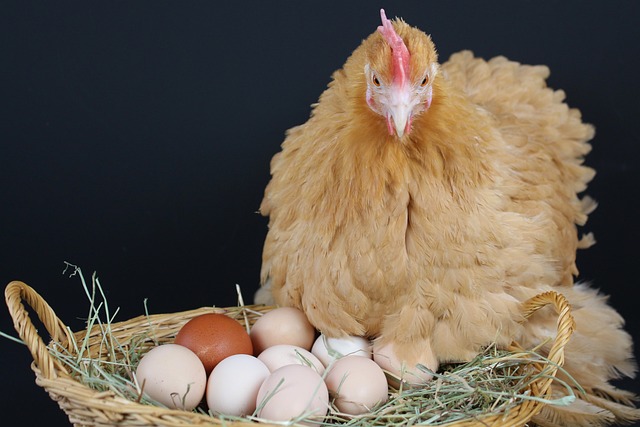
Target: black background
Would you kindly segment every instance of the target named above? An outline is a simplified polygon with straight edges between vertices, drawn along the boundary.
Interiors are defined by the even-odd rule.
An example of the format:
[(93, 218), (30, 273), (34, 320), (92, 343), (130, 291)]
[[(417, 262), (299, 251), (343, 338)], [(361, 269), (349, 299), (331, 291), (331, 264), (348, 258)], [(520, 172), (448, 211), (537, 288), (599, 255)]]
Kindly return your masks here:
[[(0, 16), (0, 282), (21, 279), (39, 291), (68, 326), (80, 331), (89, 306), (78, 278), (63, 276), (64, 260), (79, 265), (87, 279), (96, 270), (111, 308), (121, 307), (115, 321), (142, 315), (146, 297), (150, 313), (176, 312), (207, 305), (236, 305), (236, 283), (250, 302), (258, 282), (262, 244), (268, 222), (256, 213), (269, 175), (269, 160), (278, 150), (286, 129), (306, 121), (312, 104), (354, 48), (379, 25), (379, 7), (432, 34), (443, 61), (457, 50), (468, 49), (485, 58), (500, 55), (525, 63), (551, 66), (550, 86), (565, 89), (570, 104), (598, 129), (588, 161), (599, 173), (587, 192), (601, 203), (584, 230), (594, 232), (599, 244), (579, 254), (580, 277), (611, 295), (610, 303), (627, 319), (627, 329), (640, 341), (636, 270), (640, 229), (636, 220), (640, 200), (638, 154), (640, 2), (630, 1), (379, 2), (349, 1), (297, 2), (17, 2), (4, 2)], [(28, 350), (18, 344), (0, 339), (1, 415), (20, 416), (23, 425), (68, 426), (67, 417), (34, 381)], [(15, 334), (7, 311), (0, 313), (0, 331)], [(639, 392), (638, 382), (627, 381), (625, 386)]]

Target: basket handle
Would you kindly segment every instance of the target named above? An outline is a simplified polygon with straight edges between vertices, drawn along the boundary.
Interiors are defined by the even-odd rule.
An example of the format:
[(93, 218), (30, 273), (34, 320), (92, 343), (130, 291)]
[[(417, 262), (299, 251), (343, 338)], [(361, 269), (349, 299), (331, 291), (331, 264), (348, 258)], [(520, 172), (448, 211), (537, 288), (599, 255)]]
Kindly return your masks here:
[[(551, 375), (555, 376), (558, 368), (564, 364), (564, 350), (575, 328), (575, 322), (571, 312), (571, 306), (565, 297), (560, 293), (553, 291), (548, 291), (537, 295), (524, 302), (522, 309), (522, 313), (525, 319), (527, 319), (540, 309), (548, 305), (552, 305), (558, 314), (557, 327), (557, 333), (554, 341), (552, 344), (547, 357), (553, 364), (551, 370)], [(548, 378), (541, 387), (542, 395), (547, 392), (554, 378)]]
[(58, 318), (53, 310), (48, 304), (36, 291), (26, 284), (20, 281), (11, 281), (5, 289), (5, 299), (16, 330), (22, 341), (27, 345), (36, 365), (45, 377), (52, 379), (57, 377), (55, 367), (60, 364), (50, 355), (49, 351), (32, 322), (27, 311), (22, 303), (23, 300), (33, 309), (53, 340), (63, 343), (71, 343), (70, 334), (65, 324)]

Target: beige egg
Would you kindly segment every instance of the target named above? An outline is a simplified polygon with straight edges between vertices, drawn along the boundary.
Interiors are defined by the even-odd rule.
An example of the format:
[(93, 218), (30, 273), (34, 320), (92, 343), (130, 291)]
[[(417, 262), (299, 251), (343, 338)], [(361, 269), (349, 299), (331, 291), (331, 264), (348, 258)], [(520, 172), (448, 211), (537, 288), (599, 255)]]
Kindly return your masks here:
[(259, 389), (266, 378), (271, 374), (265, 363), (252, 356), (243, 354), (236, 354), (228, 357), (219, 362), (208, 377), (206, 396), (207, 405), (212, 412), (226, 415), (239, 416), (251, 415), (256, 408), (256, 400)]
[(206, 372), (203, 364), (194, 352), (183, 346), (175, 344), (165, 344), (152, 349), (143, 356), (136, 369), (136, 379), (145, 394), (170, 408), (177, 409), (192, 410), (200, 403), (204, 395), (207, 381)]
[(314, 342), (315, 334), (315, 330), (302, 311), (291, 307), (280, 307), (266, 313), (255, 322), (250, 331), (250, 335), (253, 345), (254, 355), (258, 355), (267, 348), (275, 345), (282, 344), (294, 345), (309, 350)]
[(272, 372), (281, 367), (288, 365), (295, 364), (312, 367), (318, 374), (323, 375), (325, 368), (321, 361), (314, 355), (301, 347), (284, 344), (279, 344), (265, 349), (258, 357), (269, 369)]
[(376, 406), (387, 401), (388, 397), (388, 388), (386, 376), (381, 368), (371, 359), (367, 357), (353, 355), (342, 357), (333, 363), (325, 379), (328, 389), (335, 398), (334, 403), (341, 412), (353, 415), (363, 414), (369, 412)]
[[(328, 390), (323, 378), (314, 370), (306, 366), (298, 365), (288, 365), (275, 370), (264, 382), (260, 388), (257, 398), (257, 417), (270, 421), (285, 422), (296, 420), (302, 417), (306, 418), (311, 417), (317, 421), (322, 421), (328, 410)], [(309, 425), (315, 425), (310, 423), (302, 423)]]

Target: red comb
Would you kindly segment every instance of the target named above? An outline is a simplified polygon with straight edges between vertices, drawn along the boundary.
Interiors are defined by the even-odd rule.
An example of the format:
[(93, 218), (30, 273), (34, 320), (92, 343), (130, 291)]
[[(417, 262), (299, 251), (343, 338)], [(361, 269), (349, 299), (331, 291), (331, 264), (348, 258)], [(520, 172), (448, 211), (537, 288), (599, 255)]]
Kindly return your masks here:
[(380, 9), (380, 13), (382, 22), (382, 26), (378, 26), (378, 30), (392, 49), (393, 66), (394, 68), (393, 79), (394, 83), (403, 86), (406, 80), (406, 76), (409, 72), (410, 54), (401, 37), (396, 33), (390, 20), (386, 16), (384, 9)]

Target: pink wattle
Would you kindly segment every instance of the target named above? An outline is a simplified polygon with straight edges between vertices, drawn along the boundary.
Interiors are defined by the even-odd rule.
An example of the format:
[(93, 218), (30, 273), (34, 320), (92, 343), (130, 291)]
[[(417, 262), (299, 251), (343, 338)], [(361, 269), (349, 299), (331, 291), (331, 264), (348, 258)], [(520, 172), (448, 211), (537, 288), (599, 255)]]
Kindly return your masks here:
[(386, 118), (387, 126), (389, 135), (394, 135), (395, 133), (395, 129), (393, 123), (392, 117), (389, 115), (387, 115)]

